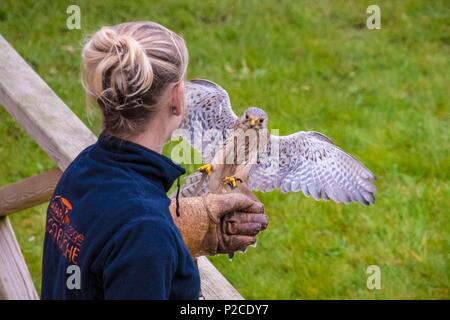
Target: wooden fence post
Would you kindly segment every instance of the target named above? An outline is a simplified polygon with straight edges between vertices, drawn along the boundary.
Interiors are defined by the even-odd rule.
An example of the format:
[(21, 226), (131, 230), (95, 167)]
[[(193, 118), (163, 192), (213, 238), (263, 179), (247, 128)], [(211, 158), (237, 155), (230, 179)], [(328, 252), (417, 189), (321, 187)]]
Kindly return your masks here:
[(38, 299), (38, 297), (24, 259), (8, 218), (6, 217), (0, 217), (0, 299), (17, 300), (33, 300)]

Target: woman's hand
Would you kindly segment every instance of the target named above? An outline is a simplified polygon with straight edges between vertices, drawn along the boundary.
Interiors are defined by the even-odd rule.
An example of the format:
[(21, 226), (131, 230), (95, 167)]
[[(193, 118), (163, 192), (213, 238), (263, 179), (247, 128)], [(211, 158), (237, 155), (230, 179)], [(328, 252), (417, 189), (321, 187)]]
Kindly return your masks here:
[(262, 230), (266, 229), (268, 222), (267, 216), (264, 213), (264, 207), (262, 203), (241, 193), (230, 193), (226, 194), (210, 194), (204, 197), (206, 207), (214, 218), (210, 218), (217, 226), (216, 230), (212, 228), (210, 237), (217, 235), (218, 242), (217, 253), (226, 253), (231, 254), (237, 251), (244, 251), (248, 246), (256, 243), (256, 235)]
[(223, 194), (210, 194), (200, 197), (180, 198), (181, 213), (179, 218), (175, 214), (175, 201), (172, 201), (170, 208), (173, 218), (182, 235), (185, 242), (193, 257), (197, 257), (203, 255), (214, 255), (218, 253), (226, 253), (231, 254), (237, 251), (243, 251), (250, 245), (256, 243), (256, 235), (267, 227), (268, 221), (267, 217), (264, 213), (264, 205), (253, 195), (245, 194), (238, 192)]

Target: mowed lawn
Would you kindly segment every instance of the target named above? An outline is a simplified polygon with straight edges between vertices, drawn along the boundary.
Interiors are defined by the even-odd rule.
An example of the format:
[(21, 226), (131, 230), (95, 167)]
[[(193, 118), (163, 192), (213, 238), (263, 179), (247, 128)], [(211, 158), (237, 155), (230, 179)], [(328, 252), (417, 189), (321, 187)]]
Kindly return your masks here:
[[(98, 134), (100, 126), (99, 120), (88, 121), (83, 93), (79, 78), (80, 51), (83, 38), (101, 26), (132, 20), (155, 20), (182, 34), (187, 41), (190, 52), (189, 78), (200, 77), (213, 80), (228, 90), (235, 110), (238, 114), (251, 104), (262, 107), (269, 113), (269, 126), (287, 134), (300, 130), (321, 131), (366, 164), (377, 175), (377, 203), (370, 207), (354, 204), (345, 206), (329, 202), (318, 202), (301, 194), (284, 194), (277, 192), (258, 195), (265, 204), (270, 220), (269, 228), (259, 236), (258, 245), (230, 261), (225, 256), (213, 257), (213, 262), (246, 298), (289, 299), (430, 299), (450, 297), (450, 159), (449, 28), (450, 6), (448, 1), (376, 1), (381, 8), (382, 30), (369, 30), (365, 27), (366, 9), (373, 1), (38, 1), (2, 0), (0, 4), (0, 32), (82, 120)], [(4, 109), (0, 108), (0, 186), (52, 169), (55, 165), (28, 135), (21, 129)], [(39, 289), (46, 204), (10, 216), (35, 283)], [(77, 3), (81, 9), (82, 29), (70, 31), (65, 26), (67, 5)], [(381, 290), (368, 290), (366, 269), (370, 264), (381, 267)]]

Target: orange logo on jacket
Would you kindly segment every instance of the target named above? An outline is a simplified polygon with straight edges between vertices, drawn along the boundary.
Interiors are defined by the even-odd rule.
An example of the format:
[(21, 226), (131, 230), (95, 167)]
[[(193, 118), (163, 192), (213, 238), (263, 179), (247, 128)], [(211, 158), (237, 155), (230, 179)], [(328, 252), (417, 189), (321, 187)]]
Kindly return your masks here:
[(70, 214), (73, 210), (73, 206), (69, 200), (59, 195), (56, 195), (51, 199), (48, 210), (46, 230), (54, 242), (58, 246), (64, 257), (74, 264), (77, 264), (77, 260), (81, 246), (84, 240), (84, 235), (77, 231), (75, 227), (71, 225)]
[(60, 217), (61, 217), (61, 222), (62, 222), (68, 225), (70, 223), (70, 219), (69, 214), (73, 207), (69, 200), (61, 196), (58, 195), (54, 197), (52, 202), (54, 203), (55, 209)]

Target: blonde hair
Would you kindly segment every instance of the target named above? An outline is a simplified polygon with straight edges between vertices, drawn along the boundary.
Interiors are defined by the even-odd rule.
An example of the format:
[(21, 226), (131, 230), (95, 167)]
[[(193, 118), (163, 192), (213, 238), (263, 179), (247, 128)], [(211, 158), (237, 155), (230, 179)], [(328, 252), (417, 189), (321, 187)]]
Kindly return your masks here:
[(103, 116), (103, 129), (111, 134), (120, 135), (134, 135), (143, 131), (151, 117), (165, 101), (164, 96), (170, 84), (177, 84), (185, 78), (188, 62), (188, 53), (184, 39), (172, 31), (155, 22), (129, 22), (110, 27), (103, 27), (92, 36), (84, 46), (82, 52), (82, 64), (83, 84), (86, 91), (88, 108), (94, 101), (98, 104)]

